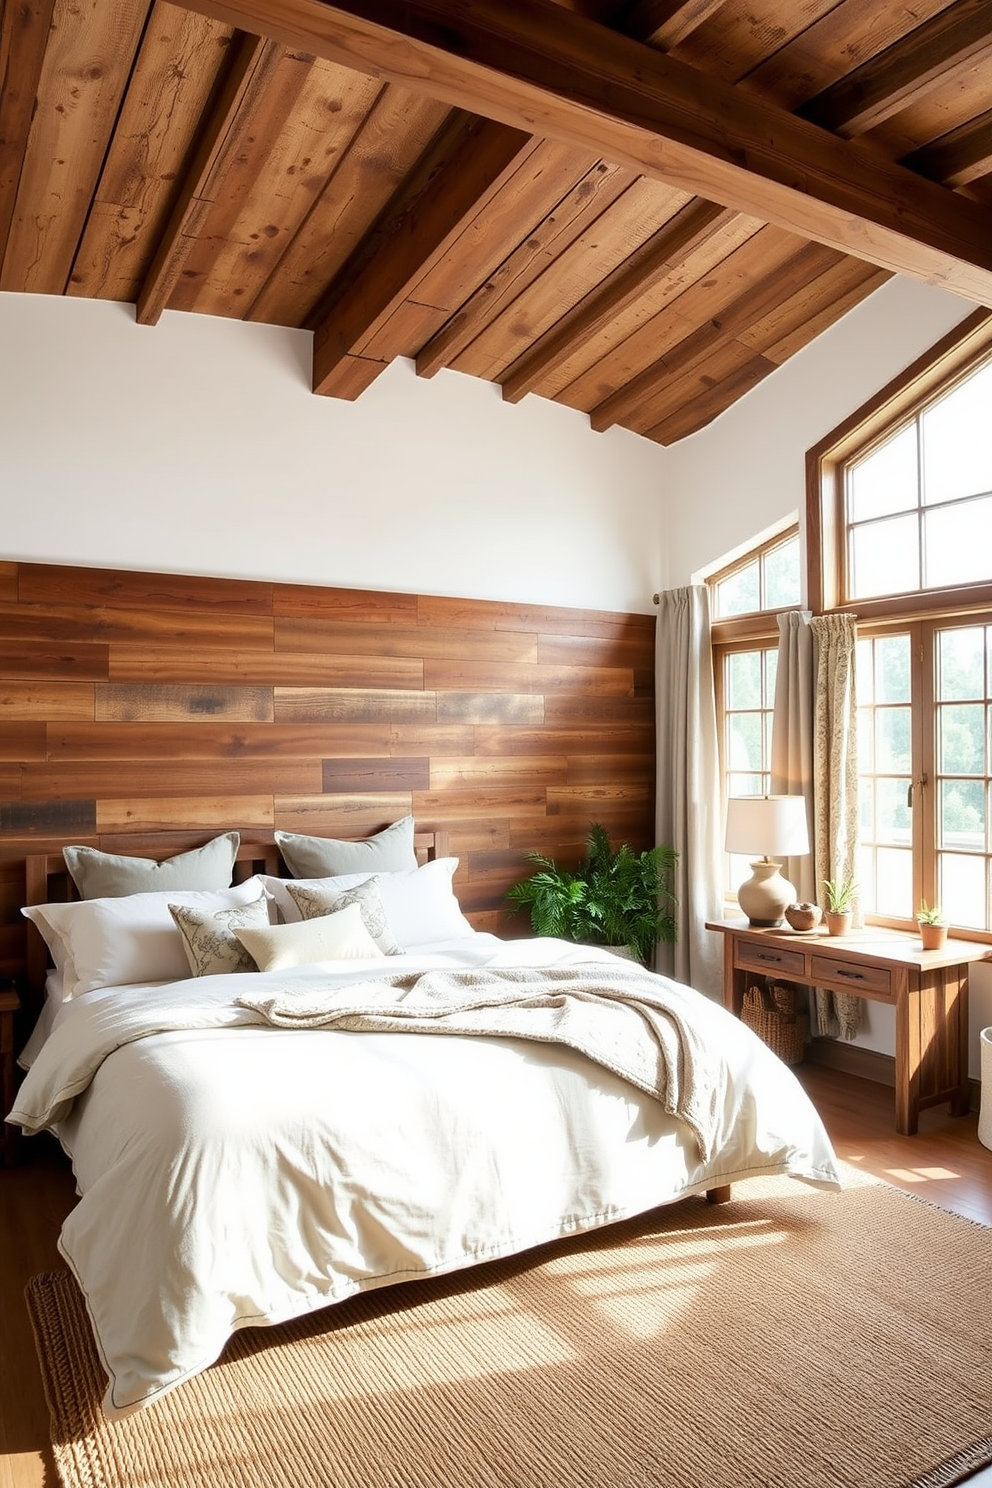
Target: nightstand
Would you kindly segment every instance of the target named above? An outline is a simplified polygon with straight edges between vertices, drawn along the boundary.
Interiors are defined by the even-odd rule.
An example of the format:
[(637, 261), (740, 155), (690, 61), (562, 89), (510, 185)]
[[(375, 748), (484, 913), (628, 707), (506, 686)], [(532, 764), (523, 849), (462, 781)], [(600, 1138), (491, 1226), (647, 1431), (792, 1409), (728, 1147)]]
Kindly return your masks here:
[[(3, 1102), (0, 1117), (5, 1116), (14, 1104), (17, 1089), (15, 1055), (15, 1017), (21, 1006), (19, 995), (11, 983), (0, 983), (0, 1098)], [(15, 1160), (19, 1132), (17, 1128), (4, 1122), (0, 1144), (0, 1165), (11, 1166)]]

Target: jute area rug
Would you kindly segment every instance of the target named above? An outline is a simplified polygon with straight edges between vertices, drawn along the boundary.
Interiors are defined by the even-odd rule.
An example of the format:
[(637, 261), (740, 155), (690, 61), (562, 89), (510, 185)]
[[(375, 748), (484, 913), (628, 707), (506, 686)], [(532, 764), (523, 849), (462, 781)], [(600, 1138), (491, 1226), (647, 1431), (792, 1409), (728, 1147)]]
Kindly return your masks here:
[(698, 1199), (454, 1276), (379, 1290), (281, 1327), (237, 1333), (217, 1364), (152, 1407), (113, 1425), (104, 1422), (99, 1405), (104, 1385), (81, 1299), (68, 1272), (34, 1277), (27, 1290), (51, 1412), (54, 1456), (64, 1488), (655, 1488), (945, 1488), (992, 1459), (992, 1232), (857, 1176), (842, 1194), (824, 1194), (781, 1179), (742, 1183), (729, 1205), (713, 1207)]

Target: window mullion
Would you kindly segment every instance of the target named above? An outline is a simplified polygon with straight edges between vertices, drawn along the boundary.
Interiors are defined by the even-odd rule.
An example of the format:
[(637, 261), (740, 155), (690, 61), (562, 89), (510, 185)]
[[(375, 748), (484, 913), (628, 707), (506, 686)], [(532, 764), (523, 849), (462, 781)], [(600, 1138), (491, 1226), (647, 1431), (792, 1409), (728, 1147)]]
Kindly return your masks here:
[(936, 881), (937, 802), (937, 785), (935, 683), (935, 646), (936, 626), (929, 621), (912, 627), (914, 660), (912, 669), (914, 778), (919, 799), (912, 812), (912, 831), (914, 866), (914, 908), (925, 898), (930, 905), (939, 899)]

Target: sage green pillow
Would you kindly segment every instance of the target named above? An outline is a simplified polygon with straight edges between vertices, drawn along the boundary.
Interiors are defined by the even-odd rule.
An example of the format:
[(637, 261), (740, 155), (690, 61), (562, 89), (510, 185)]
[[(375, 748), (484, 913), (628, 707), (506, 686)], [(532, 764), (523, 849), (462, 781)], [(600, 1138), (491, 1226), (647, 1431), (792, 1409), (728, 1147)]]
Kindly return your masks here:
[(295, 834), (276, 830), (274, 836), (292, 877), (304, 879), (337, 876), (363, 872), (370, 873), (414, 870), (418, 866), (414, 845), (414, 817), (410, 815), (369, 838), (352, 841)]
[(231, 884), (235, 859), (240, 841), (240, 833), (233, 831), (217, 837), (203, 846), (161, 861), (139, 857), (109, 854), (87, 846), (67, 846), (62, 850), (65, 863), (82, 899), (121, 897), (137, 893), (163, 891), (167, 892), (208, 891), (228, 888)]

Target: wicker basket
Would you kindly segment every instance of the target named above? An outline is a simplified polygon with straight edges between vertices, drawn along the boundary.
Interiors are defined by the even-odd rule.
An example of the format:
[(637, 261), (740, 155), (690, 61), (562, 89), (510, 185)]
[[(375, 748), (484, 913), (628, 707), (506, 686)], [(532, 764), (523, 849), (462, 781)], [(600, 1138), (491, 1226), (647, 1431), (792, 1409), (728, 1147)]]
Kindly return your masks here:
[(766, 990), (756, 985), (746, 989), (743, 1000), (742, 1021), (758, 1035), (786, 1065), (795, 1065), (802, 1061), (809, 1023), (808, 1015), (797, 1011), (797, 995), (794, 988), (776, 984)]

